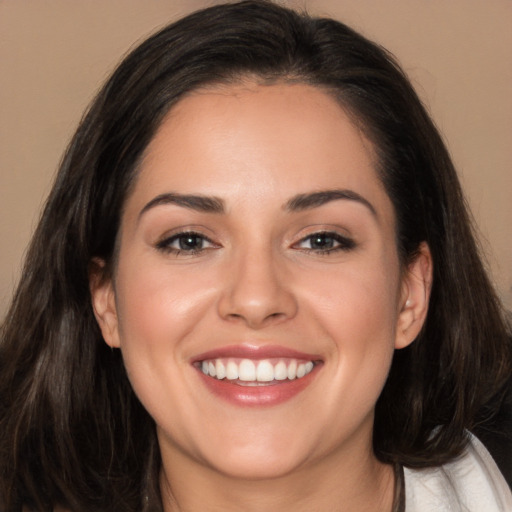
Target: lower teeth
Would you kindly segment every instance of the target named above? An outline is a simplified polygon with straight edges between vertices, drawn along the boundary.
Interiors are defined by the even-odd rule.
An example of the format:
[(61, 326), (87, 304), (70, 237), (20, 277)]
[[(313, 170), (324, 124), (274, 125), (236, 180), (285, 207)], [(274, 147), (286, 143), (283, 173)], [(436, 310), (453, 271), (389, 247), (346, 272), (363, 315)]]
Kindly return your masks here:
[(280, 383), (285, 381), (279, 381), (275, 380), (266, 382), (253, 381), (249, 381), (233, 380), (221, 379), (227, 382), (229, 382), (238, 385), (242, 386), (251, 387), (265, 386), (274, 385)]

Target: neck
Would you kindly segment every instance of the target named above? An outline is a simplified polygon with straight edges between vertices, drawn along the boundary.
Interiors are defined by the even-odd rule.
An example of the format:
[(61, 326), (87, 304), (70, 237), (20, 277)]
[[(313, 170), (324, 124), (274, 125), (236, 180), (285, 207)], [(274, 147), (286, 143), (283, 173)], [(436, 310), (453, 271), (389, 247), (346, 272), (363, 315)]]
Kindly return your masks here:
[(363, 510), (368, 511), (391, 512), (393, 503), (395, 480), (393, 468), (378, 461), (369, 447), (363, 452), (354, 453), (341, 449), (339, 453), (333, 453), (319, 461), (311, 461), (287, 474), (272, 479), (246, 479), (220, 473), (215, 469), (191, 460), (184, 456), (182, 460), (178, 460), (174, 451), (172, 464), (162, 452), (163, 465), (160, 477), (160, 485), (165, 512), (184, 512), (207, 511), (238, 512), (242, 503), (245, 512), (259, 512), (263, 510), (271, 510), (275, 512), (322, 512)]

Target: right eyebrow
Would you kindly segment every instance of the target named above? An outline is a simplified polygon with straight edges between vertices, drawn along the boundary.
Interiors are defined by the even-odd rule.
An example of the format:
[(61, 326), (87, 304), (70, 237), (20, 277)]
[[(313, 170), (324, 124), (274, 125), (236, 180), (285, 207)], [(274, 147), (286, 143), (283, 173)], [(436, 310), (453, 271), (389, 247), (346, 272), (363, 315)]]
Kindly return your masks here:
[(216, 213), (220, 214), (225, 212), (224, 200), (214, 197), (198, 195), (191, 195), (175, 193), (165, 193), (157, 196), (151, 200), (143, 207), (138, 216), (139, 219), (145, 213), (149, 210), (157, 206), (171, 204), (201, 212), (210, 213)]

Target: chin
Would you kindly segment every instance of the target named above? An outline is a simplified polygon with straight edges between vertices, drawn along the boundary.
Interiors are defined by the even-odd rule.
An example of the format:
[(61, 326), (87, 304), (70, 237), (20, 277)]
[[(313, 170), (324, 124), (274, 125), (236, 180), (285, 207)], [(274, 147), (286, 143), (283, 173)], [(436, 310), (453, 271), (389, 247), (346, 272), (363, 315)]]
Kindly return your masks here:
[(268, 437), (264, 437), (249, 433), (244, 436), (245, 442), (239, 444), (231, 438), (231, 443), (219, 443), (214, 452), (204, 452), (205, 461), (211, 468), (220, 473), (231, 477), (250, 480), (276, 479), (295, 471), (304, 465), (309, 459), (314, 447), (304, 445), (299, 439), (295, 440), (289, 435), (276, 435)]
[(302, 464), (296, 460), (287, 460), (283, 457), (276, 457), (274, 454), (267, 457), (259, 453), (258, 456), (250, 458), (242, 457), (227, 458), (222, 464), (213, 466), (214, 470), (231, 478), (236, 478), (246, 480), (272, 480), (277, 479), (293, 472)]

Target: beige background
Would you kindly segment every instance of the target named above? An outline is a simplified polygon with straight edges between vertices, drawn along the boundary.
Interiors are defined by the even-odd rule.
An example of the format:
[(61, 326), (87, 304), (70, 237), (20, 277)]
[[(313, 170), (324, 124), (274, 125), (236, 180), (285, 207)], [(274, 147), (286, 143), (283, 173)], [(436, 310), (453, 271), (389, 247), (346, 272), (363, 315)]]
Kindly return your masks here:
[[(189, 11), (215, 2), (194, 0), (0, 0), (0, 318), (4, 315), (19, 274), (22, 258), (62, 153), (84, 109), (104, 79), (127, 50), (158, 28)], [(285, 4), (307, 8), (311, 13), (333, 16), (347, 23), (388, 48), (399, 58), (443, 133), (456, 163), (481, 234), (482, 243), (500, 295), (508, 308), (512, 308), (512, 1), (508, 0), (290, 0)]]

